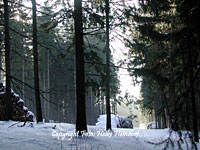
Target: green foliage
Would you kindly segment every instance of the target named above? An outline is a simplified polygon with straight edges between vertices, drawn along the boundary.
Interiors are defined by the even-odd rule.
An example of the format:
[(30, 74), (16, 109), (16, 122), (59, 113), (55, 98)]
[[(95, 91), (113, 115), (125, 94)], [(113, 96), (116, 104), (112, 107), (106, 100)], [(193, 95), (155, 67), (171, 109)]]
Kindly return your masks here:
[[(105, 36), (87, 35), (89, 36), (85, 36), (85, 46), (86, 50), (85, 57), (86, 64), (84, 65), (86, 66), (85, 71), (87, 76), (86, 77), (86, 85), (88, 86), (92, 86), (94, 91), (97, 93), (99, 93), (99, 91), (100, 87), (101, 87), (104, 93), (105, 86), (107, 81), (106, 80), (106, 73), (105, 75), (106, 70), (106, 66), (105, 62), (106, 62), (105, 58), (106, 58), (105, 50), (105, 46), (104, 39), (105, 41)], [(111, 98), (114, 98), (119, 92), (119, 80), (117, 76), (117, 71), (112, 62), (111, 60), (111, 78), (110, 82), (111, 90)]]
[(40, 28), (47, 32), (48, 33), (58, 25), (58, 21), (54, 20), (52, 21), (51, 21), (40, 24)]
[[(198, 1), (180, 0), (172, 1), (164, 0), (160, 1), (152, 0), (150, 1), (139, 1), (139, 7), (137, 8), (132, 7), (133, 12), (128, 12), (127, 19), (129, 21), (128, 25), (130, 33), (130, 37), (125, 39), (126, 43), (126, 47), (130, 49), (127, 55), (128, 57), (129, 55), (128, 64), (130, 75), (142, 78), (142, 84), (141, 91), (143, 100), (142, 101), (142, 107), (150, 112), (154, 110), (156, 115), (156, 119), (164, 114), (168, 115), (171, 127), (175, 129), (179, 128), (181, 129), (194, 130), (197, 138), (197, 128), (198, 124), (197, 117), (193, 117), (193, 122), (189, 118), (196, 115), (196, 105), (198, 104), (199, 98), (197, 89), (199, 82), (199, 43), (199, 22), (196, 21), (200, 14), (200, 5)], [(176, 121), (179, 125), (179, 127), (175, 126)], [(190, 110), (194, 110), (191, 113)], [(171, 120), (174, 121), (172, 124)]]

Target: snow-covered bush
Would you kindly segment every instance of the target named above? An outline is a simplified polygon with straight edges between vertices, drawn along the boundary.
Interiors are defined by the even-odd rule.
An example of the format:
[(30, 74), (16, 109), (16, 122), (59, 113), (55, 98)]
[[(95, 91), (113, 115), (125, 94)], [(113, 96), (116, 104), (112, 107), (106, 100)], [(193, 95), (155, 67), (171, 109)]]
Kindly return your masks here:
[[(11, 109), (11, 119), (15, 121), (33, 121), (34, 114), (30, 111), (29, 111), (27, 107), (24, 106), (24, 100), (22, 100), (18, 94), (16, 94), (12, 89), (11, 92), (11, 104), (12, 102)], [(0, 120), (6, 120), (5, 115), (6, 117), (6, 98), (5, 91), (6, 89), (1, 80), (0, 82)]]
[(132, 120), (127, 117), (122, 116), (118, 116), (119, 120), (118, 128), (133, 128)]
[(147, 126), (147, 129), (156, 129), (156, 123), (154, 122), (149, 122)]
[[(114, 128), (133, 128), (132, 120), (127, 117), (123, 116), (122, 116), (111, 114), (111, 127)], [(106, 127), (106, 117), (108, 117), (104, 114), (105, 115), (100, 115), (98, 119), (97, 120), (96, 126), (101, 127)]]

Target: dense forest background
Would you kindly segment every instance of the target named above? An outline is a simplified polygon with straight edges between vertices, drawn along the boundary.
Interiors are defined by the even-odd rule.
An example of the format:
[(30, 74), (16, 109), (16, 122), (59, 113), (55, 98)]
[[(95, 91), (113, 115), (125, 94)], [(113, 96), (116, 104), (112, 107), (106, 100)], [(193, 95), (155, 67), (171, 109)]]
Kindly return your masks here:
[[(106, 32), (105, 27), (106, 17), (105, 2), (110, 3), (110, 13), (109, 17), (110, 31), (115, 31), (118, 35), (110, 38), (118, 38), (124, 43), (129, 52), (124, 54), (126, 58), (119, 61), (119, 64), (113, 64), (112, 56), (110, 56), (110, 96), (112, 104), (112, 113), (115, 113), (115, 105), (120, 100), (115, 98), (119, 91), (119, 81), (117, 77), (117, 69), (124, 66), (134, 78), (134, 84), (141, 83), (141, 89), (142, 99), (134, 101), (140, 105), (144, 113), (149, 114), (155, 114), (155, 119), (157, 128), (163, 128), (170, 127), (174, 130), (188, 130), (193, 131), (195, 139), (198, 142), (198, 131), (200, 127), (200, 112), (198, 108), (200, 107), (200, 78), (199, 74), (200, 70), (199, 48), (200, 32), (200, 25), (198, 21), (200, 13), (200, 2), (196, 0), (139, 0), (137, 5), (131, 1), (120, 1), (88, 0), (82, 2), (82, 18), (84, 41), (84, 55), (87, 114), (88, 124), (93, 124), (99, 114), (105, 113), (106, 79)], [(43, 113), (45, 119), (50, 120), (69, 122), (75, 122), (76, 108), (75, 59), (74, 40), (74, 13), (72, 1), (58, 0), (52, 1), (48, 0), (43, 3), (37, 3), (38, 51), (39, 58), (38, 62), (39, 66), (40, 92)], [(33, 90), (33, 64), (32, 39), (31, 35), (32, 29), (32, 18), (31, 14), (32, 8), (25, 4), (26, 1), (20, 0), (8, 1), (9, 6), (10, 54), (10, 65), (11, 88), (24, 99), (26, 104), (30, 109), (35, 110), (35, 104)], [(1, 8), (0, 23), (1, 73), (0, 78), (5, 81), (6, 52), (4, 48), (6, 39), (4, 39), (4, 30), (6, 22), (3, 7), (4, 3), (0, 2)]]
[(124, 38), (126, 42), (126, 46), (130, 49), (127, 61), (129, 70), (131, 75), (142, 78), (141, 87), (142, 99), (141, 104), (145, 112), (148, 114), (154, 113), (158, 128), (170, 127), (177, 131), (181, 129), (184, 130), (190, 130), (194, 131), (195, 140), (198, 141), (198, 130), (200, 126), (200, 113), (199, 109), (200, 105), (199, 80), (200, 63), (199, 50), (199, 42), (200, 25), (197, 21), (200, 14), (200, 2), (196, 1), (182, 0), (173, 0), (175, 1), (165, 0), (158, 1), (154, 0), (146, 1), (141, 0), (139, 8), (127, 7), (125, 13), (128, 19), (129, 32), (129, 36)]
[[(37, 13), (38, 29), (38, 55), (40, 90), (43, 117), (47, 121), (52, 120), (60, 122), (69, 122), (74, 123), (76, 114), (75, 73), (76, 75), (75, 66), (74, 31), (73, 13), (72, 4), (59, 2), (51, 3), (46, 1), (43, 6), (37, 5), (38, 9)], [(11, 49), (10, 56), (12, 89), (24, 100), (27, 107), (35, 113), (36, 110), (34, 96), (34, 81), (32, 39), (31, 35), (32, 29), (31, 3), (25, 3), (22, 1), (9, 1), (10, 15), (10, 41)], [(84, 37), (85, 59), (85, 73), (86, 97), (88, 124), (95, 124), (99, 114), (105, 114), (105, 56), (105, 30), (94, 22), (89, 16), (85, 16), (83, 25), (85, 30)], [(117, 75), (117, 68), (113, 67), (111, 70), (111, 78), (110, 82), (111, 90), (111, 97), (113, 100), (112, 113), (115, 113), (115, 105), (114, 100), (119, 92), (119, 81)], [(1, 67), (1, 80), (5, 80), (5, 74), (4, 70), (5, 66), (4, 31), (4, 20), (3, 13), (1, 13)], [(87, 10), (91, 10), (90, 6), (86, 6)], [(111, 59), (111, 65), (114, 65)], [(96, 27), (95, 31), (91, 30)], [(3, 6), (2, 1), (0, 6)], [(92, 14), (94, 12), (88, 12)]]

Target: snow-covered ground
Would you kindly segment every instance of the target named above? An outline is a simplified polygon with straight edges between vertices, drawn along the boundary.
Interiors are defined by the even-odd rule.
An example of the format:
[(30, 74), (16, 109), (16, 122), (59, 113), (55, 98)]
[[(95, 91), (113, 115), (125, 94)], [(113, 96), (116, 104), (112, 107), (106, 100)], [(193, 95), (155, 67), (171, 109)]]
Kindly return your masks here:
[[(169, 136), (169, 129), (158, 130), (136, 129), (125, 129), (113, 128), (113, 132), (106, 132), (105, 128), (93, 126), (88, 126), (88, 132), (82, 137), (77, 137), (75, 134), (75, 125), (71, 124), (61, 123), (40, 123), (38, 124), (34, 123), (32, 124), (28, 122), (24, 127), (19, 127), (24, 124), (11, 121), (6, 122), (1, 120), (0, 125), (0, 150), (125, 150), (160, 150), (164, 145), (160, 146), (156, 146), (148, 143), (149, 142), (159, 142), (165, 139)], [(179, 136), (173, 133), (172, 136), (172, 140), (176, 140)], [(182, 147), (186, 150), (186, 143)], [(197, 148), (200, 148), (199, 143)]]

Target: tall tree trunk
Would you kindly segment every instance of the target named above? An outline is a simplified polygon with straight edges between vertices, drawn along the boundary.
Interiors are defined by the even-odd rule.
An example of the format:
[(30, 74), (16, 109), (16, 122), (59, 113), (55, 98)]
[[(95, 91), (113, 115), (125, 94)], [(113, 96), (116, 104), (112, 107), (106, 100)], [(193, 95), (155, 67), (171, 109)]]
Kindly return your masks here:
[(42, 72), (41, 70), (41, 77), (44, 79), (40, 81), (42, 82), (40, 83), (43, 83), (43, 91), (45, 91), (45, 93), (43, 95), (43, 99), (41, 100), (42, 102), (41, 101), (43, 115), (43, 119), (44, 117), (46, 121), (47, 119), (47, 103), (49, 103), (45, 100), (47, 99), (46, 94), (46, 70), (45, 68)]
[(76, 60), (76, 90), (77, 106), (76, 125), (76, 131), (80, 136), (82, 131), (87, 131), (86, 117), (85, 100), (85, 87), (84, 64), (84, 55), (83, 36), (82, 11), (82, 0), (74, 0), (74, 12), (75, 30), (75, 42)]
[(42, 116), (41, 103), (40, 96), (39, 81), (38, 64), (38, 51), (37, 34), (37, 26), (36, 9), (36, 1), (34, 0), (32, 0), (32, 11), (33, 17), (32, 15), (33, 19), (33, 47), (34, 63), (34, 86), (35, 92), (36, 108), (36, 114), (37, 122), (42, 122)]
[(194, 76), (193, 67), (194, 69), (193, 63), (194, 65), (193, 58), (193, 52), (190, 52), (190, 50), (188, 55), (189, 55), (188, 59), (189, 57), (189, 68), (190, 72), (189, 70), (190, 82), (190, 86), (191, 90), (190, 95), (192, 106), (193, 120), (193, 124), (194, 140), (197, 142), (199, 142), (198, 131), (197, 111), (196, 104), (195, 96), (194, 81)]
[[(187, 95), (184, 96), (185, 102), (185, 110), (183, 111), (187, 112), (184, 114), (186, 115), (185, 119), (185, 123), (184, 125), (187, 131), (191, 130), (190, 129), (190, 123), (189, 125), (190, 121), (190, 107), (189, 96)], [(183, 67), (183, 72), (185, 72), (183, 75), (183, 90), (187, 90), (188, 86), (187, 85), (187, 79), (188, 81), (187, 76), (187, 69), (186, 71), (187, 66), (185, 58), (186, 58), (185, 53), (187, 56), (187, 52), (183, 49), (182, 53)]]
[(59, 112), (60, 98), (60, 90), (58, 90), (56, 96), (56, 104), (57, 102), (56, 109), (57, 109), (56, 112), (55, 116), (57, 123), (59, 121), (60, 115), (59, 117)]
[[(21, 62), (21, 82), (22, 80), (21, 87), (21, 96), (23, 100), (25, 100), (25, 104), (27, 105), (27, 101), (25, 99), (25, 92), (24, 86), (25, 80), (25, 61), (22, 57)], [(22, 55), (24, 58), (24, 52), (25, 54), (24, 49), (24, 37), (21, 37), (22, 42), (21, 45)], [(23, 34), (24, 28), (24, 23), (22, 18), (20, 16), (21, 26), (21, 31)]]
[(106, 111), (107, 117), (106, 130), (111, 130), (111, 119), (110, 104), (110, 82), (109, 84), (110, 78), (110, 55), (109, 40), (110, 42), (109, 37), (109, 9), (110, 11), (109, 4), (109, 0), (106, 0), (106, 10), (105, 8), (106, 14), (106, 66), (107, 64), (106, 71), (106, 80), (107, 78), (106, 87)]
[(73, 62), (74, 64), (73, 63), (74, 68), (73, 75), (73, 82), (71, 86), (72, 89), (71, 90), (75, 91), (71, 94), (70, 101), (69, 105), (71, 110), (69, 111), (71, 111), (70, 116), (70, 121), (71, 123), (75, 123), (76, 121), (76, 116), (77, 112), (76, 111), (77, 103), (76, 98), (77, 100), (76, 95), (76, 68), (75, 70), (76, 66), (76, 62), (75, 64), (76, 58), (76, 54), (74, 54), (73, 57), (75, 61)]
[[(46, 94), (46, 96), (49, 101), (51, 101), (50, 98), (50, 92), (49, 94), (50, 90), (50, 54), (48, 53), (50, 53), (48, 49), (47, 54), (47, 90), (48, 90)], [(47, 118), (49, 121), (50, 117), (50, 104), (52, 103), (48, 102), (47, 103)]]
[(105, 104), (104, 98), (104, 97), (105, 96), (101, 95), (101, 114), (105, 114), (105, 105), (104, 102)]
[[(155, 112), (154, 113), (155, 117), (156, 129), (158, 129), (158, 107), (157, 102), (158, 104), (157, 99), (155, 99), (154, 102), (154, 110)], [(154, 90), (155, 92), (155, 89)]]
[(43, 105), (44, 103), (43, 109), (44, 107), (43, 112), (43, 118), (44, 116), (45, 120), (49, 120), (50, 118), (49, 112), (50, 110), (50, 104), (49, 100), (50, 102), (49, 95), (49, 85), (50, 87), (49, 80), (49, 51), (48, 49), (45, 53), (45, 54), (43, 58), (44, 61), (46, 58), (45, 67), (43, 67), (47, 69), (44, 69), (43, 74), (43, 89), (45, 92), (43, 96), (44, 96), (44, 97), (43, 101), (44, 99)]
[(165, 109), (162, 115), (162, 128), (167, 128), (166, 117)]
[(6, 71), (6, 107), (7, 111), (6, 114), (7, 116), (5, 117), (7, 121), (8, 120), (11, 119), (11, 86), (10, 69), (10, 43), (9, 26), (9, 10), (8, 1), (6, 0), (4, 0), (4, 18), (5, 24), (4, 22), (5, 26), (5, 55)]
[(1, 71), (2, 65), (2, 51), (0, 49), (0, 80), (2, 80), (2, 69)]
[(95, 111), (94, 110), (95, 108), (94, 103), (93, 92), (92, 86), (91, 86), (90, 90), (91, 88), (90, 95), (91, 109), (90, 107), (91, 111), (90, 113), (92, 114), (90, 114), (91, 120), (91, 124), (95, 124), (94, 123), (93, 119), (94, 120)]

